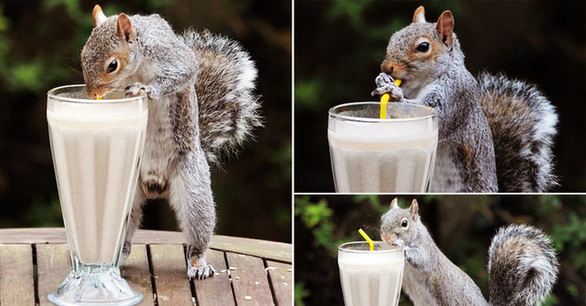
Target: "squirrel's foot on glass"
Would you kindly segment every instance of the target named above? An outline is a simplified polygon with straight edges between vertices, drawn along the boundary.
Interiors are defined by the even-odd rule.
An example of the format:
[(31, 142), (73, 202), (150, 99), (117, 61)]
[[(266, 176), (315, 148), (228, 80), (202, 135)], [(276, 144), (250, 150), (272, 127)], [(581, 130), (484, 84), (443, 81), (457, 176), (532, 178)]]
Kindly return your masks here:
[(125, 88), (126, 93), (126, 97), (134, 97), (142, 94), (145, 93), (150, 97), (151, 92), (149, 87), (139, 82), (135, 82), (135, 83)]

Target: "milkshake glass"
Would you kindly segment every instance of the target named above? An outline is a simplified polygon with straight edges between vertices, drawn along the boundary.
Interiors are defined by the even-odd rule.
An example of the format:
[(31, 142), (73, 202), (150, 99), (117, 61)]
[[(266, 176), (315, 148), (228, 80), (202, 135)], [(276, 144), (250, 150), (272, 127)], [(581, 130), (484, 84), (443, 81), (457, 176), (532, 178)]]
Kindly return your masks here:
[(394, 306), (398, 305), (401, 289), (404, 265), (404, 254), (402, 245), (397, 247), (388, 245), (381, 241), (374, 242), (375, 247), (373, 251), (370, 251), (368, 242), (361, 241), (359, 242), (349, 242), (341, 245), (338, 249), (338, 262), (341, 282), (345, 305), (348, 306), (384, 306)]
[(438, 125), (436, 112), (433, 108), (409, 103), (388, 103), (387, 108), (387, 118), (380, 120), (380, 102), (356, 102), (335, 106), (329, 110), (328, 133), (332, 169), (336, 191), (343, 192), (375, 193), (386, 192), (427, 192), (432, 179), (438, 140)]
[(145, 95), (125, 99), (123, 93), (108, 95), (102, 100), (88, 99), (84, 92), (84, 84), (59, 87), (48, 91), (47, 116), (52, 154), (60, 201), (67, 236), (72, 268), (70, 273), (57, 290), (51, 292), (48, 298), (51, 302), (61, 305), (87, 304), (96, 305), (134, 305), (142, 300), (141, 294), (132, 289), (120, 275), (119, 262), (135, 191), (139, 166), (143, 148), (148, 115), (148, 102)]

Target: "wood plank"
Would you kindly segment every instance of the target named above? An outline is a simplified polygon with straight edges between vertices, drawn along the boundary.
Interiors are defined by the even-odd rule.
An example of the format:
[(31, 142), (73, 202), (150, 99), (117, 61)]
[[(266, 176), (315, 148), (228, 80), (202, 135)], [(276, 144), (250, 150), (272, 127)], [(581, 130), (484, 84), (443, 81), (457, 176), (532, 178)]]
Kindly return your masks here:
[(267, 270), (269, 274), (274, 294), (278, 305), (282, 306), (285, 305), (292, 305), (293, 297), (293, 288), (292, 265), (278, 262), (267, 261)]
[(262, 258), (245, 255), (232, 253), (226, 253), (228, 264), (231, 274), (235, 297), (237, 304), (256, 305), (274, 305), (272, 296), (268, 281), (267, 275)]
[(142, 244), (133, 244), (132, 251), (124, 264), (121, 268), (121, 274), (125, 280), (129, 283), (131, 287), (141, 293), (143, 300), (139, 305), (154, 305), (154, 296), (152, 288), (151, 277), (148, 260), (146, 245)]
[[(212, 240), (210, 248), (214, 249), (244, 254), (291, 263), (292, 261), (292, 245), (288, 243), (219, 235), (215, 235)], [(0, 243), (20, 244), (47, 243), (67, 243), (64, 228), (13, 228), (11, 229), (0, 229)], [(132, 242), (142, 244), (183, 244), (185, 241), (182, 232), (168, 231), (138, 230)]]
[(12, 304), (16, 301), (21, 305), (34, 305), (35, 301), (34, 280), (32, 249), (31, 245), (0, 245), (0, 304), (8, 305)]
[(209, 250), (206, 254), (206, 261), (216, 269), (217, 273), (214, 277), (210, 277), (204, 280), (194, 280), (195, 293), (198, 305), (202, 306), (211, 305), (235, 305), (234, 297), (231, 286), (231, 281), (225, 259), (224, 253), (219, 251)]
[(38, 292), (40, 305), (54, 305), (49, 302), (47, 297), (50, 292), (57, 289), (63, 280), (69, 275), (70, 269), (70, 262), (68, 250), (66, 244), (38, 244), (36, 245), (38, 280)]
[(186, 270), (186, 264), (183, 245), (150, 245), (150, 253), (155, 283), (155, 287), (158, 305), (162, 306), (167, 305), (194, 305), (194, 300), (191, 294), (190, 284), (187, 277)]

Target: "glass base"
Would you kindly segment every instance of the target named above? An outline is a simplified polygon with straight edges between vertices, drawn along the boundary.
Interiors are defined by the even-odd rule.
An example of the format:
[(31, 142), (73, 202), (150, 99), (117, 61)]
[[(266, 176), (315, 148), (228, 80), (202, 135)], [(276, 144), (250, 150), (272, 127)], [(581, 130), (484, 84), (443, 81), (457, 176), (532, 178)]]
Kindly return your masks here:
[(120, 276), (119, 269), (113, 266), (84, 266), (77, 270), (82, 272), (71, 271), (69, 275), (61, 284), (59, 288), (48, 295), (49, 302), (59, 305), (134, 305), (138, 303), (142, 300), (142, 295), (138, 292), (131, 288), (129, 284)]

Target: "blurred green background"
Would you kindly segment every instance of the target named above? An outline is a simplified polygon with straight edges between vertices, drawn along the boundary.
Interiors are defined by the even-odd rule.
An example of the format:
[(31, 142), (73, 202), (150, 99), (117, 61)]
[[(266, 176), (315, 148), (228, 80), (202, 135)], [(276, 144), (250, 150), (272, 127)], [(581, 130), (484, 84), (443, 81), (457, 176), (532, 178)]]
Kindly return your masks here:
[(383, 1), (364, 0), (360, 1), (295, 1), (294, 61), (295, 145), (295, 192), (323, 192), (334, 191), (327, 140), (327, 112), (329, 108), (344, 102), (376, 100), (369, 95), (375, 87), (374, 79), (378, 75), (389, 38), (393, 33), (411, 23), (414, 10), (424, 4), (427, 21), (435, 22), (443, 10), (451, 10), (455, 19), (455, 29), (465, 55), (468, 70), (475, 75), (484, 69), (490, 73), (505, 72), (509, 76), (535, 83), (549, 97), (559, 114), (558, 135), (554, 143), (555, 174), (559, 175), (561, 186), (554, 191), (586, 191), (586, 94), (585, 1)]
[[(255, 132), (256, 140), (246, 142), (237, 157), (226, 162), (212, 173), (213, 189), (218, 212), (217, 233), (289, 242), (291, 241), (291, 1), (233, 0), (193, 1), (181, 0), (99, 1), (107, 16), (124, 12), (130, 14), (145, 14), (158, 13), (168, 20), (177, 33), (191, 27), (197, 30), (208, 29), (240, 41), (256, 63), (259, 73), (256, 92), (262, 96), (262, 112), (266, 125)], [(80, 64), (80, 52), (92, 29), (91, 11), (97, 2), (76, 0), (49, 0), (35, 1), (5, 0), (0, 3), (0, 199), (2, 210), (0, 217), (0, 227), (62, 226), (59, 204), (49, 145), (45, 112), (47, 91), (56, 86), (83, 82)], [(147, 204), (144, 228), (177, 230), (176, 221), (167, 203), (159, 201)]]
[[(398, 194), (399, 206), (408, 208), (413, 198), (417, 199), (422, 220), (441, 251), (455, 264), (468, 274), (481, 289), (484, 296), (488, 298), (488, 287), (487, 260), (490, 241), (498, 228), (508, 224), (530, 224), (545, 231), (551, 238), (558, 253), (560, 272), (552, 293), (543, 305), (583, 305), (586, 301), (586, 196), (582, 195), (431, 195), (407, 196)], [(355, 196), (341, 195), (317, 196), (295, 196), (295, 305), (343, 305), (343, 300), (337, 262), (337, 248), (342, 242), (363, 240), (357, 231), (361, 227), (374, 240), (379, 240), (380, 217), (387, 211), (393, 196), (359, 195)], [(404, 294), (400, 305), (413, 305)]]

